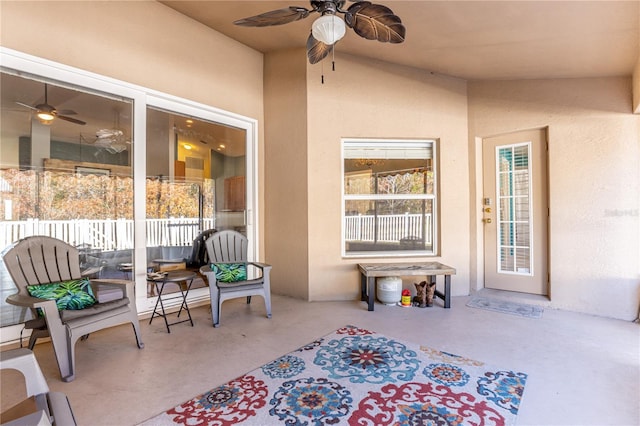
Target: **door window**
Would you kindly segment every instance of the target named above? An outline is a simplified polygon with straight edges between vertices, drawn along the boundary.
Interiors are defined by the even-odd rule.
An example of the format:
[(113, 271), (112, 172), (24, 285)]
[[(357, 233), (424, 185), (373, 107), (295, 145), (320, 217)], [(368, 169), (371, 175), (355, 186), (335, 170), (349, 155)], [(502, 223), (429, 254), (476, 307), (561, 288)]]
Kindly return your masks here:
[(499, 198), (498, 221), (498, 271), (507, 273), (524, 274), (528, 275), (532, 274), (532, 259), (531, 244), (532, 238), (530, 189), (531, 185), (530, 157), (531, 145), (528, 141), (528, 143), (496, 147), (496, 173), (497, 193)]

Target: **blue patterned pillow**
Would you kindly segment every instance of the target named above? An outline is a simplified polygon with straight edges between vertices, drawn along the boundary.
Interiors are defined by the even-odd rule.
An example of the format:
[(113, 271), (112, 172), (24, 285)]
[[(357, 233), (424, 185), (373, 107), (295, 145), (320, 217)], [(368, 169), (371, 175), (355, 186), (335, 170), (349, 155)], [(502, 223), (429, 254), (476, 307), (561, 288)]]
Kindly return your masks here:
[(97, 302), (94, 295), (88, 278), (81, 278), (81, 279), (38, 285), (28, 285), (27, 289), (30, 295), (34, 297), (50, 300), (55, 300), (59, 310), (79, 310), (93, 305)]
[(215, 272), (216, 280), (220, 282), (227, 282), (225, 283), (243, 281), (247, 279), (247, 269), (245, 263), (212, 263), (211, 266), (212, 271)]

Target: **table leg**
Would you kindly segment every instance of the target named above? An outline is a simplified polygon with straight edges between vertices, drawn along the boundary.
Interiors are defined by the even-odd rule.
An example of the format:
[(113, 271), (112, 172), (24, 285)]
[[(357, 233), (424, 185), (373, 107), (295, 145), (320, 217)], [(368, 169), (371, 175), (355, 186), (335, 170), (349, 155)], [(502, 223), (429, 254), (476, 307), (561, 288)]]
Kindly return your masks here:
[(364, 273), (361, 272), (360, 277), (361, 275), (361, 301), (365, 301), (367, 300), (367, 296), (366, 292), (367, 288), (367, 279)]
[(375, 287), (375, 277), (368, 277), (368, 311), (374, 311), (374, 307)]
[[(179, 317), (183, 309), (187, 312), (188, 317), (192, 327), (194, 326), (192, 318), (190, 314), (190, 311), (187, 304), (187, 296), (193, 282), (193, 277), (189, 282), (187, 286), (185, 291), (182, 290), (182, 286), (180, 284), (179, 286), (182, 296), (182, 302), (180, 307), (178, 313), (177, 317)], [(186, 280), (185, 283), (186, 285)]]
[[(162, 316), (168, 333), (170, 333), (170, 329), (163, 303), (162, 295), (165, 283), (164, 280), (158, 288), (158, 282), (154, 282), (158, 296), (155, 307), (150, 320), (149, 325), (155, 316)], [(160, 304), (162, 314), (157, 313), (158, 304)]]
[[(149, 324), (152, 324), (152, 322), (155, 317), (156, 316), (160, 316), (159, 314), (157, 315), (156, 314), (158, 307), (159, 302), (160, 304), (160, 299), (158, 298), (154, 307), (154, 309), (150, 318)], [(157, 283), (155, 282), (151, 282), (151, 285), (157, 289)]]
[(451, 298), (451, 276), (449, 275), (445, 275), (445, 293), (444, 308), (450, 308)]

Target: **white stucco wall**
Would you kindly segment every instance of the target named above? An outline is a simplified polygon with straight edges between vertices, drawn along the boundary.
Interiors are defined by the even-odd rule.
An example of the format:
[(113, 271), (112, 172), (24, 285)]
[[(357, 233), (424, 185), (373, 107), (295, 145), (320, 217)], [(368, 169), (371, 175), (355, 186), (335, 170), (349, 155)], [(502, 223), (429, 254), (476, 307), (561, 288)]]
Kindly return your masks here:
[(640, 301), (640, 116), (632, 114), (631, 78), (604, 78), (598, 79), (478, 82), (469, 83), (469, 132), (472, 146), (477, 138), (530, 128), (549, 127), (550, 272), (550, 290), (552, 307), (629, 320), (637, 318)]

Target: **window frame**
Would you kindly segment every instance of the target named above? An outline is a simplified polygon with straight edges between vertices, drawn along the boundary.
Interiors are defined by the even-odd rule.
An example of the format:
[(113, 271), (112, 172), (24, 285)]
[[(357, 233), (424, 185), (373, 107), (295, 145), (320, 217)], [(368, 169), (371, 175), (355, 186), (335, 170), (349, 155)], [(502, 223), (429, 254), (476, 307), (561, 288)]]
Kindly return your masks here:
[[(439, 227), (439, 172), (438, 139), (432, 138), (408, 139), (391, 138), (387, 139), (379, 138), (341, 138), (341, 254), (343, 258), (386, 257), (435, 257), (439, 255)], [(377, 201), (402, 200), (426, 200), (432, 202), (431, 225), (431, 250), (418, 250), (352, 251), (348, 252), (346, 246), (346, 217), (346, 201), (362, 201), (364, 200)], [(432, 151), (431, 159), (433, 178), (433, 194), (345, 194), (345, 180), (347, 176), (345, 170), (346, 148), (360, 146), (367, 149), (382, 149), (386, 147), (398, 148), (404, 146), (411, 148), (423, 147), (428, 146)]]

